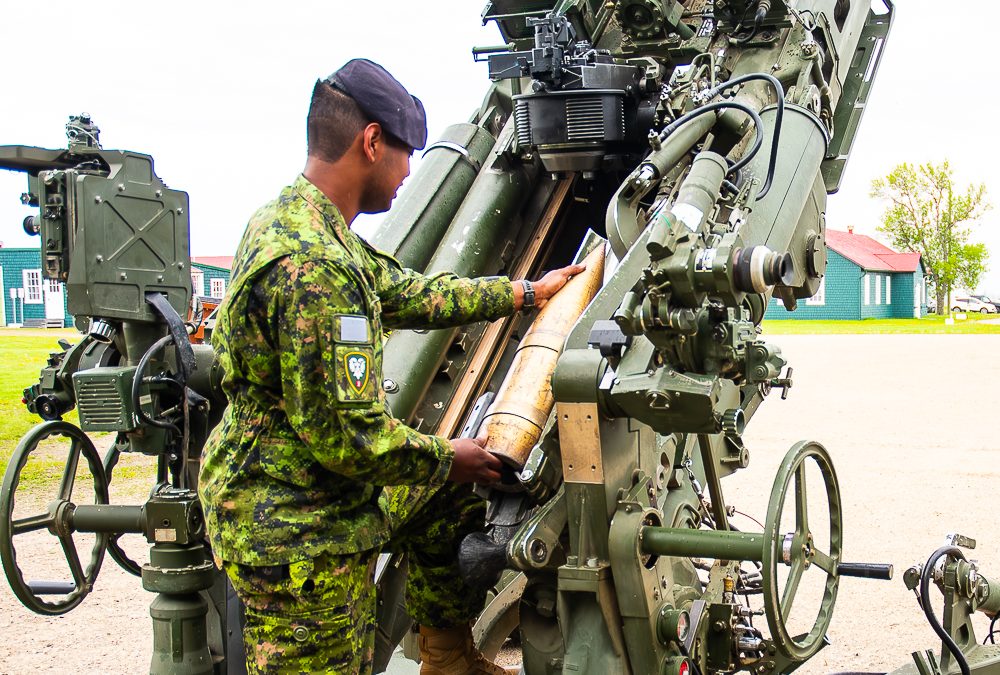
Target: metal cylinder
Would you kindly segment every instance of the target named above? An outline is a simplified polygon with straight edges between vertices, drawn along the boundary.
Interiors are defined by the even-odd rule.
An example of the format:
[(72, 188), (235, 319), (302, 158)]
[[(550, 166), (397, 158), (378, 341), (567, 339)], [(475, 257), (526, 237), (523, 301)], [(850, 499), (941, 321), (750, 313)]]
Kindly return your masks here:
[(671, 208), (673, 215), (682, 221), (690, 231), (698, 231), (705, 220), (706, 216), (713, 208), (719, 197), (721, 186), (728, 168), (725, 158), (715, 152), (703, 151), (696, 156), (689, 172), (681, 184), (675, 202)]
[[(496, 272), (501, 262), (498, 253), (504, 241), (514, 236), (511, 227), (537, 172), (534, 168), (523, 165), (508, 167), (501, 157), (509, 148), (513, 135), (513, 122), (509, 119), (507, 125), (493, 149), (490, 164), (479, 173), (427, 266), (425, 273), (452, 272), (460, 276), (473, 277)], [(410, 418), (430, 384), (455, 334), (455, 329), (441, 329), (422, 334), (411, 331), (396, 331), (387, 342), (383, 358), (383, 375), (399, 384), (399, 391), (386, 396), (394, 416), (405, 420)]]
[(482, 423), (480, 434), (486, 434), (486, 448), (506, 463), (520, 470), (540, 436), (554, 404), (551, 378), (569, 332), (601, 286), (604, 268), (604, 246), (600, 246), (589, 254), (585, 260), (586, 270), (569, 281), (541, 310), (521, 341), (505, 378)]
[(642, 528), (640, 532), (642, 551), (649, 554), (680, 557), (703, 557), (726, 560), (737, 560), (758, 561), (762, 560), (765, 543), (765, 535), (733, 531), (693, 530), (685, 528), (671, 528), (647, 526)]
[(418, 270), (424, 269), (445, 233), (449, 224), (462, 203), (496, 139), (482, 127), (469, 123), (449, 125), (440, 139), (425, 150), (419, 169), (406, 187), (395, 206), (377, 228), (371, 239), (373, 245), (395, 256), (404, 266)]
[[(826, 194), (820, 169), (829, 141), (827, 131), (818, 118), (806, 109), (786, 103), (779, 142), (779, 151), (770, 192), (753, 207), (753, 216), (747, 224), (749, 231), (744, 237), (745, 241), (765, 244), (771, 251), (782, 253), (787, 251), (792, 254), (794, 268), (792, 286), (804, 285), (809, 268), (807, 259), (808, 237), (822, 233), (821, 218), (825, 210)], [(767, 174), (773, 129), (776, 122), (776, 107), (772, 106), (761, 111), (760, 116), (764, 125), (762, 146), (751, 164), (754, 175), (762, 181)]]
[(978, 589), (979, 599), (978, 610), (983, 612), (991, 616), (995, 616), (1000, 613), (1000, 583), (981, 576)]
[(145, 533), (145, 515), (143, 506), (119, 505), (82, 504), (75, 507), (72, 514), (70, 525), (74, 531), (83, 532), (110, 533)]
[[(150, 613), (153, 623), (153, 649), (150, 668), (151, 675), (172, 675), (176, 673), (195, 675), (210, 675), (215, 672), (212, 656), (208, 644), (208, 633), (207, 626), (208, 604), (200, 594), (196, 593), (172, 595), (160, 594), (150, 604)], [(240, 658), (236, 654), (231, 658)]]
[(191, 374), (187, 384), (192, 389), (200, 395), (208, 399), (213, 406), (224, 407), (227, 401), (225, 394), (222, 388), (223, 370), (211, 346), (207, 344), (192, 344), (196, 360), (196, 368)]

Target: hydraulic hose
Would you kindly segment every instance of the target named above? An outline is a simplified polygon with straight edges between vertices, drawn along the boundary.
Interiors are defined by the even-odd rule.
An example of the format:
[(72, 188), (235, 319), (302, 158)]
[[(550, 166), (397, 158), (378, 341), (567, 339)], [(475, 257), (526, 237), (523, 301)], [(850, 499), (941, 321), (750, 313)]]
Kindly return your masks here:
[(736, 109), (751, 117), (755, 126), (755, 137), (751, 148), (737, 161), (728, 169), (727, 174), (733, 173), (739, 170), (752, 160), (762, 145), (762, 134), (763, 124), (759, 115), (755, 110), (741, 103), (733, 101), (716, 101), (705, 105), (688, 112), (666, 126), (660, 134), (661, 138), (665, 138), (685, 124), (704, 114), (724, 109)]
[(775, 168), (785, 103), (783, 87), (778, 79), (772, 75), (764, 73), (752, 73), (740, 76), (715, 86), (709, 93), (713, 96), (730, 87), (750, 81), (759, 80), (769, 82), (775, 90), (777, 107), (767, 173), (764, 185), (756, 197), (757, 202), (769, 192), (772, 182)]
[(959, 665), (962, 675), (972, 675), (965, 656), (951, 637), (944, 629), (931, 609), (928, 598), (929, 588), (934, 566), (940, 558), (949, 555), (962, 560), (966, 560), (965, 556), (960, 549), (954, 546), (943, 546), (931, 554), (921, 572), (919, 585), (920, 595), (919, 599), (922, 610), (935, 633), (940, 637), (943, 643)]
[(154, 354), (173, 342), (173, 338), (170, 334), (156, 341), (143, 355), (138, 363), (132, 384), (131, 398), (133, 407), (141, 420), (155, 427), (172, 430), (179, 436), (181, 431), (174, 424), (154, 419), (143, 410), (140, 400), (140, 392), (145, 370)]

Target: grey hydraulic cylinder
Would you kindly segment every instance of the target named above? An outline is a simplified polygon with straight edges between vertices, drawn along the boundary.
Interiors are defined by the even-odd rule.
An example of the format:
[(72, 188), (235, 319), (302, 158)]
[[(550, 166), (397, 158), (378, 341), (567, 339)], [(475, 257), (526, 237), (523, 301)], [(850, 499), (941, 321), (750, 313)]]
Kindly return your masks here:
[(417, 270), (424, 270), (469, 190), (480, 168), (486, 160), (495, 141), (494, 137), (481, 127), (470, 123), (461, 123), (449, 126), (438, 141), (430, 145), (425, 152), (419, 170), (405, 188), (398, 202), (378, 227), (370, 240), (374, 246), (395, 256), (404, 266)]
[[(510, 165), (502, 156), (508, 149), (513, 137), (513, 120), (509, 120), (489, 157), (487, 165), (480, 171), (441, 242), (435, 246), (435, 253), (429, 261), (425, 273), (452, 272), (459, 276), (474, 277), (497, 272), (499, 253), (505, 240), (515, 237), (512, 226), (528, 192), (536, 169), (530, 165), (516, 164)], [(383, 368), (384, 376), (399, 384), (399, 391), (386, 395), (393, 415), (405, 421), (411, 416), (429, 386), (455, 334), (455, 329), (439, 329), (422, 334), (409, 331), (396, 331), (388, 341), (384, 353)]]

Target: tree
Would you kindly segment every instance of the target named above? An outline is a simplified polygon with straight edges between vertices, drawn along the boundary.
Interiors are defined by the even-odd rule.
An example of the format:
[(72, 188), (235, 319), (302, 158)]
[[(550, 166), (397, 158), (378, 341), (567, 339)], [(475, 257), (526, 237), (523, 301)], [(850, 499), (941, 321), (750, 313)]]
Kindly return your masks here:
[(970, 185), (962, 191), (955, 185), (951, 167), (946, 160), (938, 165), (931, 163), (916, 165), (905, 163), (898, 165), (884, 178), (875, 179), (872, 183), (871, 196), (887, 201), (887, 206), (878, 230), (888, 236), (892, 246), (898, 250), (920, 253), (935, 290), (937, 310), (940, 315), (946, 310), (945, 303), (955, 285), (975, 289), (987, 268), (988, 252), (984, 244), (970, 242), (972, 227), (989, 207), (984, 184)]

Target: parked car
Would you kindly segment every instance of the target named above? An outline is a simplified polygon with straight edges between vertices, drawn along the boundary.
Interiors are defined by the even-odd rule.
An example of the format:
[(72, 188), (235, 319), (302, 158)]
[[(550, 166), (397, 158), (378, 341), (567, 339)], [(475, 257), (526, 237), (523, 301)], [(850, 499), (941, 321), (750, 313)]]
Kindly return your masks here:
[(997, 313), (997, 307), (991, 303), (984, 302), (973, 296), (957, 296), (952, 299), (951, 306), (951, 310), (955, 312), (977, 312), (985, 314), (990, 313)]
[(982, 295), (972, 295), (971, 297), (975, 298), (986, 304), (993, 306), (996, 312), (1000, 312), (1000, 299), (995, 299), (988, 296)]

